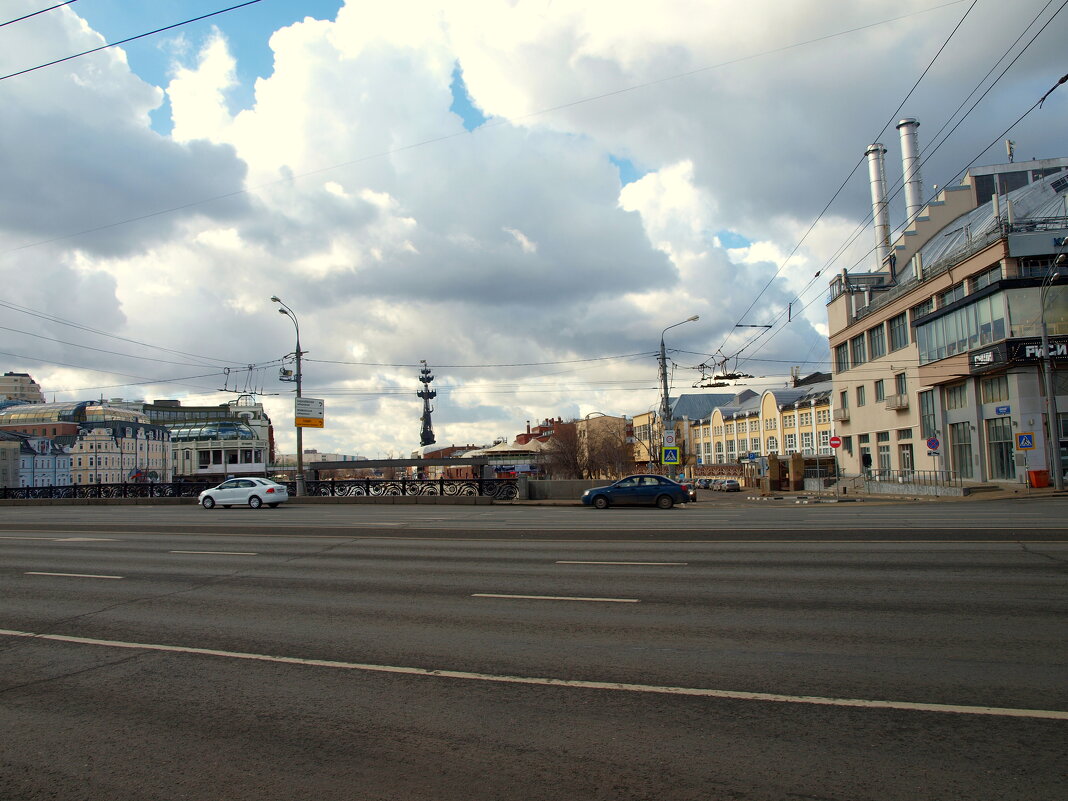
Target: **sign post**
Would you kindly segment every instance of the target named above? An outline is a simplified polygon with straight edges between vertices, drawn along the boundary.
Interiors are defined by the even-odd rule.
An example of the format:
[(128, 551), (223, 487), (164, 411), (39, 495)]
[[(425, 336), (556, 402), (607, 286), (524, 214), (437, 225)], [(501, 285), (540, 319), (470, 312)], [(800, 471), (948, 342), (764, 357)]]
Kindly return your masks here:
[(839, 495), (839, 476), (837, 456), (837, 450), (842, 444), (842, 440), (838, 435), (830, 437), (829, 442), (830, 447), (833, 449), (834, 459), (834, 469), (835, 491), (836, 500)]

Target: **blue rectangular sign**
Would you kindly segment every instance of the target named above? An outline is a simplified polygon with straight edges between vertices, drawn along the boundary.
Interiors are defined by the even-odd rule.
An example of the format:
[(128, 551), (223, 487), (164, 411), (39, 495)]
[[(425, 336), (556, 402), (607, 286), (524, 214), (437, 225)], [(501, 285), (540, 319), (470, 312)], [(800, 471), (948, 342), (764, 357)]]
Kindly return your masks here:
[(1010, 414), (1012, 408), (1008, 405), (1004, 405), (996, 407), (995, 411), (997, 415), (1005, 415)]

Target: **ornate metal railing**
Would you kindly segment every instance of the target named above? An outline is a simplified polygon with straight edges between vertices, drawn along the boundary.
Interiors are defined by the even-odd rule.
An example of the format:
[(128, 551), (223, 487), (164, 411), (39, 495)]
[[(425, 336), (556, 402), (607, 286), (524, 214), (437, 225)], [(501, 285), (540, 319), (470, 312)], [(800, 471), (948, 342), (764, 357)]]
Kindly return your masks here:
[[(515, 500), (518, 496), (518, 482), (514, 479), (448, 479), (426, 480), (403, 479), (308, 480), (305, 485), (306, 495), (338, 497), (381, 496), (473, 496), (489, 497), (498, 500)], [(217, 485), (213, 483), (193, 482), (176, 482), (172, 483), (105, 484), (4, 488), (0, 486), (0, 499), (28, 500), (32, 499), (153, 498), (183, 497), (194, 498), (203, 490)], [(296, 495), (296, 483), (283, 481), (292, 497)]]
[(85, 484), (81, 485), (25, 487), (16, 487), (0, 488), (0, 499), (79, 499), (102, 498), (110, 499), (137, 498), (197, 497), (201, 491), (217, 485), (212, 483), (194, 482), (166, 483)]
[[(360, 479), (333, 480), (305, 481), (306, 494), (335, 497), (384, 496), (474, 496), (489, 497), (498, 500), (515, 500), (518, 496), (518, 482), (514, 479)], [(285, 482), (291, 496), (296, 492), (295, 482)]]

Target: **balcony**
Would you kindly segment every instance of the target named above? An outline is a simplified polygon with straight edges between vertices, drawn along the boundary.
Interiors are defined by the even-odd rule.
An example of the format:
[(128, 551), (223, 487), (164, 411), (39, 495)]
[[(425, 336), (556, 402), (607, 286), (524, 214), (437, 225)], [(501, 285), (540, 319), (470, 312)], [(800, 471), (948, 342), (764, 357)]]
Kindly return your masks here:
[(909, 399), (907, 394), (897, 394), (893, 395), (887, 396), (886, 401), (886, 410), (904, 410), (909, 408)]
[(833, 420), (839, 422), (846, 422), (850, 420), (849, 408), (839, 408), (833, 410), (832, 417)]

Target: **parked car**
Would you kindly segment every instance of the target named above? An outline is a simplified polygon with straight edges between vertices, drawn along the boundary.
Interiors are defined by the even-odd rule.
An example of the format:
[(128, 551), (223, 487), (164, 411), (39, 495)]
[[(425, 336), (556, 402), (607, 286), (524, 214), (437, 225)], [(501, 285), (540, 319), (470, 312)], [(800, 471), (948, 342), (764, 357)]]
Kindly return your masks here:
[(714, 491), (718, 491), (722, 489), (722, 486), (724, 479), (719, 478), (711, 479), (709, 488)]
[(731, 492), (736, 492), (741, 490), (740, 482), (734, 479), (724, 479), (722, 486), (722, 491)]
[(641, 475), (628, 476), (608, 486), (592, 488), (585, 491), (582, 497), (582, 503), (600, 509), (604, 509), (611, 505), (654, 505), (667, 510), (677, 503), (686, 503), (690, 501), (690, 490), (677, 482), (659, 475)]
[(285, 486), (264, 478), (234, 478), (224, 481), (219, 485), (201, 492), (198, 499), (201, 506), (206, 509), (211, 509), (218, 505), (228, 508), (234, 505), (247, 505), (255, 510), (265, 504), (272, 509), (289, 499), (288, 492)]
[(700, 478), (696, 480), (696, 484), (697, 488), (702, 489), (710, 489), (711, 480), (706, 478)]

